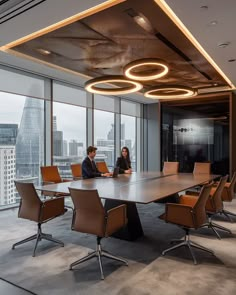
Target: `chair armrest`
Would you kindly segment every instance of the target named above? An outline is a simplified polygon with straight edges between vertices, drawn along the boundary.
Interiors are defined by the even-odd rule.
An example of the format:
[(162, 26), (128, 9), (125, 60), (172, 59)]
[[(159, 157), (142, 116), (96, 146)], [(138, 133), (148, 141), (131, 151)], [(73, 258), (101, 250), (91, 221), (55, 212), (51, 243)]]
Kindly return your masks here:
[(45, 200), (42, 204), (41, 210), (40, 219), (41, 222), (45, 222), (57, 216), (64, 214), (67, 210), (65, 210), (64, 205), (64, 198), (54, 198), (56, 199)]
[(199, 194), (195, 196), (196, 195), (191, 195), (185, 194), (187, 195), (181, 195), (179, 199), (179, 204), (188, 205), (192, 207), (195, 205), (198, 199)]
[(126, 205), (124, 204), (119, 206), (118, 206), (111, 209), (107, 211), (107, 215), (106, 230), (106, 236), (110, 236), (110, 235), (126, 225), (127, 224)]
[(189, 227), (193, 227), (193, 215), (192, 206), (181, 204), (177, 204), (167, 203), (166, 205), (165, 218), (164, 218), (166, 222), (170, 222), (176, 224)]

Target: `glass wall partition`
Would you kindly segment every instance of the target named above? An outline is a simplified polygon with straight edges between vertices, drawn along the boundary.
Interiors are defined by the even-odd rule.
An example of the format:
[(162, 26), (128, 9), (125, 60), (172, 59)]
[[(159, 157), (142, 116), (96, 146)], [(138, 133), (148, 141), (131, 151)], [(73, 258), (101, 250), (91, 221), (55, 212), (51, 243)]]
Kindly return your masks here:
[(229, 100), (218, 101), (216, 99), (213, 104), (211, 101), (194, 105), (194, 112), (192, 105), (188, 105), (187, 102), (181, 106), (176, 105), (174, 106), (162, 104), (162, 165), (164, 161), (180, 161), (180, 172), (193, 172), (193, 167), (195, 162), (211, 162), (211, 173), (223, 175), (229, 173)]

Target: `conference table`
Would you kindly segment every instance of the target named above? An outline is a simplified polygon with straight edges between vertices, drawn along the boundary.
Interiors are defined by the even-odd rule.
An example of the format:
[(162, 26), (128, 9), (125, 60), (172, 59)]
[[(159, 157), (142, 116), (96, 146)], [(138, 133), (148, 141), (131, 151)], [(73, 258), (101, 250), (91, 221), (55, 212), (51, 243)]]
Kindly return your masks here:
[(121, 204), (127, 204), (127, 211), (128, 223), (126, 227), (116, 234), (117, 237), (128, 240), (134, 240), (143, 235), (143, 231), (136, 205), (137, 203), (146, 204), (164, 199), (170, 196), (175, 195), (180, 192), (218, 178), (220, 175), (204, 174), (196, 174), (188, 173), (170, 174), (166, 175), (161, 172), (136, 172), (138, 173), (126, 174), (122, 174), (115, 178), (109, 178), (103, 177), (77, 180), (75, 181), (37, 186), (36, 189), (38, 190), (57, 193), (69, 193), (69, 187), (79, 189), (92, 190), (96, 189), (98, 191), (100, 198), (105, 199), (105, 208), (108, 209), (112, 208)]

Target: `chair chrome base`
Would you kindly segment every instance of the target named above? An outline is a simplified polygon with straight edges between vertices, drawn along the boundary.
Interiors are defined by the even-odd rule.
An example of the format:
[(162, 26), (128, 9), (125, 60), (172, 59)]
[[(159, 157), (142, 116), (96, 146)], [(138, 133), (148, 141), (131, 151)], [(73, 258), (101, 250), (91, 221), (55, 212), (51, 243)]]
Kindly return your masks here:
[(128, 266), (128, 262), (125, 260), (117, 256), (115, 256), (106, 251), (102, 250), (100, 241), (101, 239), (102, 238), (97, 238), (97, 246), (96, 250), (90, 253), (86, 256), (76, 261), (71, 264), (69, 269), (72, 270), (73, 267), (94, 257), (97, 257), (98, 259), (101, 275), (101, 280), (104, 280), (103, 266), (102, 263), (102, 256), (118, 261), (122, 262)]
[(41, 228), (41, 224), (38, 224), (38, 229), (37, 234), (31, 236), (14, 244), (13, 243), (12, 249), (15, 249), (16, 246), (23, 244), (32, 240), (36, 239), (35, 247), (34, 248), (32, 257), (35, 257), (35, 255), (38, 243), (40, 241), (43, 239), (60, 244), (63, 248), (64, 247), (64, 243), (59, 240), (52, 238), (52, 235), (50, 234), (46, 234), (42, 232)]
[(178, 244), (167, 249), (162, 252), (163, 257), (166, 253), (181, 247), (184, 246), (188, 247), (189, 250), (192, 257), (193, 261), (196, 266), (197, 262), (196, 258), (194, 254), (193, 248), (196, 248), (202, 250), (211, 254), (214, 255), (214, 252), (211, 250), (205, 247), (204, 247), (197, 243), (190, 240), (188, 232), (187, 232), (185, 236), (184, 240), (174, 240), (173, 242)]
[(221, 239), (221, 237), (217, 230), (217, 229), (230, 233), (228, 234), (232, 234), (231, 230), (230, 230), (227, 228), (213, 222), (212, 223), (211, 217), (208, 217), (208, 222), (202, 225), (201, 227), (206, 227), (211, 228), (213, 232), (214, 232), (218, 239)]

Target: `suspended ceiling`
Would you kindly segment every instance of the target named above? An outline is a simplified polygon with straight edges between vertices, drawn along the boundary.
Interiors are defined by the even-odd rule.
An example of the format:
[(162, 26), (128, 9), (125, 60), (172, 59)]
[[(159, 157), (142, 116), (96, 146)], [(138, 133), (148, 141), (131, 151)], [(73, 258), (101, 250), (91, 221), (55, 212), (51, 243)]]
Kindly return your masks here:
[[(152, 0), (128, 0), (91, 15), (26, 42), (11, 48), (15, 54), (23, 54), (52, 66), (57, 66), (69, 70), (73, 73), (77, 73), (91, 77), (96, 77), (107, 74), (122, 74), (123, 66), (129, 62), (140, 58), (155, 57), (165, 60), (169, 66), (170, 72), (166, 77), (151, 82), (145, 83), (145, 87), (160, 85), (176, 84), (200, 89), (202, 93), (218, 91), (222, 89), (231, 89), (229, 81), (223, 77), (193, 45), (159, 6)], [(197, 31), (195, 22), (197, 17), (205, 12), (199, 19), (198, 24), (201, 28), (204, 43), (207, 35), (216, 28), (208, 24), (216, 15), (221, 21), (224, 17), (212, 12), (212, 8), (218, 6), (220, 15), (225, 14), (223, 7), (215, 1), (202, 1), (193, 4), (192, 1), (166, 1), (182, 19), (184, 19), (193, 32), (200, 38), (201, 34)], [(211, 10), (211, 16), (208, 23), (201, 21)], [(137, 16), (145, 18), (146, 22), (144, 26), (137, 21)], [(44, 6), (48, 2), (53, 2), (49, 1), (36, 1)], [(209, 4), (208, 8), (202, 8), (203, 3)], [(228, 23), (233, 20), (230, 16), (226, 18)], [(226, 63), (230, 69), (233, 62), (229, 64), (228, 59)], [(41, 50), (47, 50), (51, 54), (46, 54)], [(235, 5), (234, 1), (229, 0), (231, 5)], [(205, 25), (209, 30), (203, 30)], [(231, 79), (236, 80), (232, 75)], [(193, 23), (191, 28), (191, 18)], [(3, 42), (0, 42), (3, 47)]]

